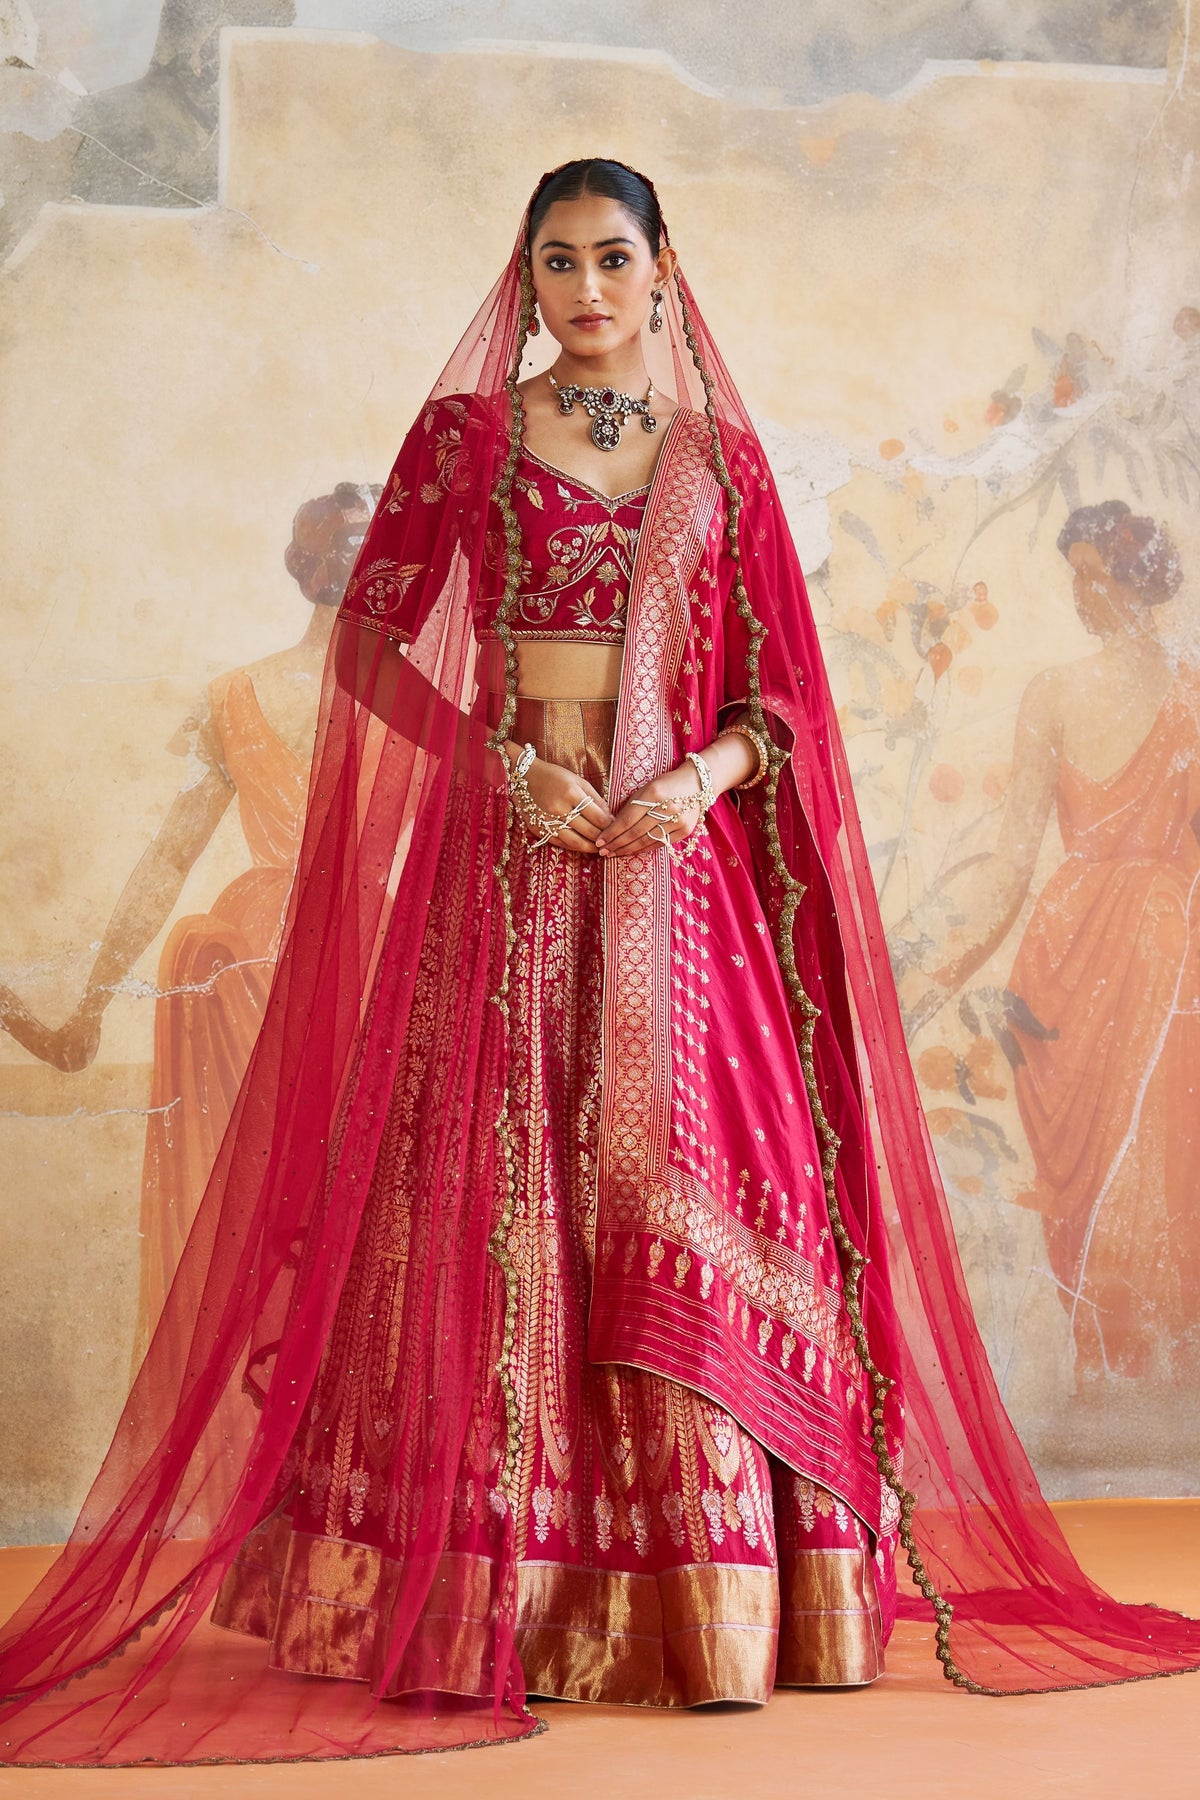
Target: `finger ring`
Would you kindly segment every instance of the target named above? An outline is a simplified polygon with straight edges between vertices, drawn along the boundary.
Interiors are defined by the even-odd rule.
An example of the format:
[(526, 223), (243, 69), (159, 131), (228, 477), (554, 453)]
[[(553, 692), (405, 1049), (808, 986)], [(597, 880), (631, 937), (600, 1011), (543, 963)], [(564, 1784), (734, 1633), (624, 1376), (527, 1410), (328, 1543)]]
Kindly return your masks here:
[(540, 822), (543, 834), (531, 847), (537, 849), (543, 847), (570, 825), (585, 809), (589, 802), (587, 796), (578, 802), (567, 815), (561, 816), (543, 813)]

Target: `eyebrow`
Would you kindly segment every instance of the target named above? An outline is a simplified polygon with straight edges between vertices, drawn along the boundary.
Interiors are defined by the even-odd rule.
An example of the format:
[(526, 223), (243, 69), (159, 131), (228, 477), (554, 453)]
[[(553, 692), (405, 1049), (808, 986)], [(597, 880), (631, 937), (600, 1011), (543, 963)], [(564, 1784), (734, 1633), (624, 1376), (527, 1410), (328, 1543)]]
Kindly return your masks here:
[[(542, 252), (551, 249), (577, 250), (588, 246), (577, 246), (558, 240), (547, 240), (540, 248)], [(595, 248), (603, 248), (615, 245), (633, 245), (633, 240), (622, 237), (614, 237), (609, 239), (596, 241)]]

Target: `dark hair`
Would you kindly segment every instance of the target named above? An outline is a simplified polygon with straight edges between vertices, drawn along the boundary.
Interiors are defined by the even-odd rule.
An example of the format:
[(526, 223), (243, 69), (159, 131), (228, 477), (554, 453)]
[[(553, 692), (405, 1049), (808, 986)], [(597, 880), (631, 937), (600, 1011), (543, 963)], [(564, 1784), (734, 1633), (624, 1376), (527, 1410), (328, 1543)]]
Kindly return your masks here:
[(1144, 604), (1155, 605), (1171, 599), (1183, 581), (1179, 552), (1164, 527), (1148, 516), (1134, 515), (1128, 503), (1115, 498), (1095, 505), (1077, 507), (1071, 512), (1058, 535), (1057, 548), (1066, 557), (1072, 544), (1084, 542), (1095, 546), (1112, 578), (1133, 586)]
[(382, 491), (380, 484), (360, 484), (344, 481), (338, 483), (333, 492), (304, 501), (294, 516), (292, 539), (284, 553), (285, 567), (297, 582), (306, 598), (315, 605), (337, 606), (341, 603), (354, 559)]
[(530, 208), (529, 241), (531, 247), (550, 207), (558, 201), (574, 201), (588, 194), (608, 198), (619, 203), (630, 215), (646, 239), (653, 255), (657, 256), (665, 236), (662, 216), (655, 190), (645, 178), (624, 164), (607, 159), (583, 158), (566, 163), (546, 177), (535, 195)]

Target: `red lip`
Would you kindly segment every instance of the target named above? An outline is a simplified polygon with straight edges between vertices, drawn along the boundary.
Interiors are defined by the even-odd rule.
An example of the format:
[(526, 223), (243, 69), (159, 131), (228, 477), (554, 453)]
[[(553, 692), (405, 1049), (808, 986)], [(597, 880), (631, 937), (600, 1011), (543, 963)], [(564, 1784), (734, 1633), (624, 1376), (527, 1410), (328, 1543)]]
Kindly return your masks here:
[(572, 318), (570, 322), (577, 325), (591, 323), (608, 322), (610, 315), (590, 314), (585, 315), (578, 315)]

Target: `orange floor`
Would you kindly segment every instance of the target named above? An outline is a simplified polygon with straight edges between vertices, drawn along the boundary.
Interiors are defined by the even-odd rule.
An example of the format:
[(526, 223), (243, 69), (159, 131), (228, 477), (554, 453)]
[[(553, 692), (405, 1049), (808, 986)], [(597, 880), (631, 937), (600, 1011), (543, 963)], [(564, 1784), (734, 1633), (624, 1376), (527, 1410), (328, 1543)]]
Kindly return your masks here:
[[(998, 1699), (967, 1696), (948, 1687), (930, 1659), (928, 1637), (909, 1626), (892, 1639), (887, 1677), (870, 1689), (832, 1693), (779, 1692), (765, 1709), (730, 1709), (674, 1714), (615, 1708), (538, 1703), (551, 1729), (532, 1741), (486, 1750), (345, 1764), (94, 1771), (0, 1770), (0, 1795), (32, 1800), (218, 1800), (347, 1800), (470, 1796), (472, 1800), (577, 1800), (903, 1800), (1200, 1800), (1200, 1674), (1059, 1695)], [(1083, 1565), (1121, 1598), (1155, 1601), (1200, 1615), (1200, 1501), (1114, 1501), (1071, 1504), (1057, 1509)], [(0, 1551), (0, 1613), (7, 1614), (46, 1563), (45, 1551)]]

